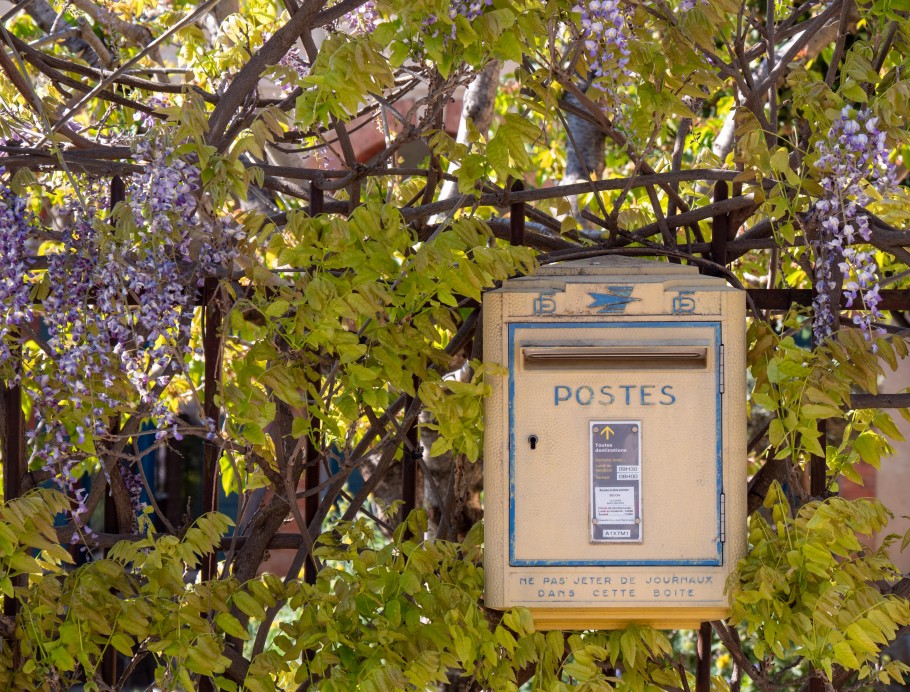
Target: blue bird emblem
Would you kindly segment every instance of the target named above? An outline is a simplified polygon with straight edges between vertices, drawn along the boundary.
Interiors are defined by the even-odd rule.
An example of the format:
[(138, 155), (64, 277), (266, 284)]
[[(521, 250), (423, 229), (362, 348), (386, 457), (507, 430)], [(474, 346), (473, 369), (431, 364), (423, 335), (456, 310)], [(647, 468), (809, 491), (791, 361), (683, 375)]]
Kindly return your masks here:
[(599, 308), (598, 314), (620, 314), (624, 312), (627, 305), (631, 302), (639, 301), (640, 299), (631, 297), (634, 286), (630, 285), (618, 286), (606, 286), (607, 293), (589, 293), (589, 295), (594, 301), (587, 307), (592, 308)]

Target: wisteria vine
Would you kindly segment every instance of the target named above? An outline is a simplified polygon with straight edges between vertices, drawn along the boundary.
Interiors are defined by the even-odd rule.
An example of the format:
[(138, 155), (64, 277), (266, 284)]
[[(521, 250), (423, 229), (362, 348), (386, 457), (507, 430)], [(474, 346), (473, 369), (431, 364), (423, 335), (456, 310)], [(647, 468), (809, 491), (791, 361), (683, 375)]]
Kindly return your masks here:
[(451, 0), (447, 12), (448, 23), (441, 22), (438, 16), (431, 13), (426, 20), (425, 27), (429, 36), (433, 38), (442, 37), (445, 42), (451, 42), (455, 40), (457, 31), (457, 18), (461, 17), (469, 22), (479, 17), (487, 7), (492, 7), (492, 0)]
[(829, 128), (826, 139), (817, 144), (819, 156), (816, 165), (822, 173), (820, 182), (825, 195), (816, 202), (814, 209), (819, 222), (819, 234), (811, 244), (816, 256), (814, 281), (816, 289), (813, 330), (816, 342), (821, 342), (833, 333), (836, 322), (832, 296), (838, 281), (836, 269), (844, 278), (843, 292), (849, 308), (859, 300), (863, 309), (854, 313), (852, 320), (870, 340), (877, 334), (871, 323), (882, 316), (878, 306), (881, 300), (873, 250), (850, 247), (856, 240), (871, 241), (871, 230), (868, 216), (861, 210), (871, 200), (867, 185), (883, 196), (893, 184), (893, 167), (889, 160), (885, 134), (878, 126), (878, 120), (866, 107), (857, 111), (847, 106)]
[(345, 15), (345, 22), (352, 33), (371, 33), (375, 31), (377, 23), (380, 19), (375, 0), (368, 0), (352, 11)]
[[(0, 185), (0, 365), (0, 369), (11, 382), (18, 383), (20, 376), (19, 372), (11, 367), (15, 362), (11, 348), (21, 326), (32, 321), (33, 315), (30, 298), (32, 286), (28, 270), (26, 248), (31, 236), (31, 230), (35, 222), (27, 207), (26, 200), (4, 185)], [(0, 176), (6, 171), (0, 166)]]
[(625, 14), (618, 0), (588, 0), (575, 6), (573, 10), (581, 15), (580, 28), (584, 51), (588, 64), (589, 75), (591, 86), (609, 98), (608, 108), (613, 112), (616, 108), (617, 92), (628, 80), (626, 69), (629, 61), (630, 51), (628, 44), (628, 27)]
[[(0, 361), (5, 367), (16, 361), (12, 349), (21, 326), (28, 325), (41, 347), (33, 370), (20, 378), (30, 392), (36, 423), (29, 432), (30, 464), (47, 470), (74, 500), (72, 514), (79, 529), (88, 534), (86, 492), (79, 485), (82, 464), (118, 442), (110, 423), (123, 412), (123, 401), (135, 400), (140, 407), (128, 413), (158, 421), (157, 438), (180, 437), (179, 423), (164, 393), (174, 375), (181, 373), (192, 353), (191, 334), (197, 292), (207, 278), (232, 265), (236, 235), (199, 211), (196, 198), (201, 186), (199, 168), (192, 162), (179, 158), (164, 138), (152, 137), (139, 144), (134, 156), (147, 165), (129, 181), (125, 203), (107, 220), (94, 208), (72, 204), (57, 214), (65, 221), (56, 250), (46, 253), (45, 293), (40, 311), (32, 308), (32, 292), (41, 275), (28, 269), (28, 254), (39, 224), (28, 211), (24, 200), (6, 187), (0, 188), (0, 310)], [(141, 479), (127, 468), (119, 468), (136, 512), (140, 508)], [(214, 421), (204, 421), (205, 434), (210, 440), (216, 433)], [(20, 381), (11, 367), (2, 368), (7, 381)]]

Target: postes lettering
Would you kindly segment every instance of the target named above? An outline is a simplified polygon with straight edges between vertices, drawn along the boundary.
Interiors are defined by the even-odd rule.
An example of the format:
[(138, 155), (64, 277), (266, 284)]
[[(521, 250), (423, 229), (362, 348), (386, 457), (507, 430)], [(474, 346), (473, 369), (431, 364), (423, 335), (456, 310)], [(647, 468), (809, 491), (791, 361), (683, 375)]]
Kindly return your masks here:
[(566, 405), (575, 405), (588, 406), (592, 405), (607, 406), (619, 405), (630, 406), (670, 406), (676, 404), (677, 398), (672, 385), (603, 385), (599, 387), (586, 385), (575, 387), (564, 385), (554, 385), (553, 400), (555, 406)]

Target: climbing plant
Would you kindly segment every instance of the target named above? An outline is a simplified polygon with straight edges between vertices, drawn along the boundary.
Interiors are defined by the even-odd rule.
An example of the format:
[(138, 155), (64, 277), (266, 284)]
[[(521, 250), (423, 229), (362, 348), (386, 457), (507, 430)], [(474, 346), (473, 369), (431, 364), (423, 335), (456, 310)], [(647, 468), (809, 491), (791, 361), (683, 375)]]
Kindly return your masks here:
[(882, 651), (908, 632), (910, 587), (890, 558), (908, 539), (891, 535), (873, 547), (869, 536), (886, 533), (891, 512), (878, 501), (838, 498), (840, 478), (859, 480), (859, 463), (888, 464), (906, 397), (877, 398), (879, 385), (907, 354), (910, 200), (906, 181), (910, 107), (910, 7), (903, 1), (539, 0), (208, 0), (204, 3), (29, 0), (5, 5), (0, 32), (0, 411), (5, 496), (0, 513), (0, 681), (8, 689), (128, 689), (140, 683), (167, 689), (539, 689), (694, 689), (689, 636), (638, 626), (603, 632), (537, 632), (526, 609), (495, 612), (483, 605), (481, 490), (482, 401), (500, 370), (481, 362), (482, 292), (543, 264), (604, 254), (690, 263), (749, 292), (750, 416), (749, 550), (728, 586), (733, 616), (712, 625), (721, 643), (712, 683), (716, 689), (865, 689), (905, 679), (908, 665)]

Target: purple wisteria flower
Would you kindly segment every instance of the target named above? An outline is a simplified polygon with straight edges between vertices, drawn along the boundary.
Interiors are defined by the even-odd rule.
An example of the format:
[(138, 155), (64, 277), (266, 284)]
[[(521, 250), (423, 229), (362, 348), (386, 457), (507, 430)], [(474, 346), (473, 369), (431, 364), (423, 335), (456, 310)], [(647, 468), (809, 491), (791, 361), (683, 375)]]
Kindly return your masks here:
[(134, 520), (133, 521), (133, 528), (134, 532), (138, 532), (138, 518), (143, 512), (145, 505), (141, 500), (142, 493), (144, 488), (142, 480), (139, 473), (134, 473), (127, 468), (120, 466), (120, 473), (130, 497)]
[[(5, 366), (14, 362), (10, 344), (21, 324), (30, 322), (33, 318), (30, 295), (32, 287), (27, 264), (26, 250), (34, 220), (27, 208), (26, 200), (5, 186), (0, 184), (0, 369), (6, 370)], [(19, 382), (19, 373), (10, 372), (11, 382)], [(0, 166), (0, 176), (4, 173), (4, 168)]]
[[(279, 65), (293, 71), (300, 79), (305, 78), (309, 73), (311, 67), (310, 63), (301, 56), (298, 48), (292, 48), (279, 60)], [(286, 82), (282, 84), (282, 89), (287, 92), (292, 91), (293, 85)]]
[(691, 10), (697, 5), (708, 5), (710, 0), (681, 0), (678, 6), (678, 11), (682, 12), (686, 12)]
[(376, 4), (375, 0), (369, 0), (345, 15), (344, 20), (352, 34), (364, 33), (365, 34), (373, 33), (376, 29), (377, 23), (380, 18), (379, 14), (376, 8)]
[(849, 308), (858, 302), (864, 310), (855, 312), (852, 319), (870, 341), (876, 332), (870, 323), (881, 315), (879, 308), (880, 298), (874, 251), (849, 247), (851, 243), (870, 240), (871, 230), (868, 216), (860, 209), (870, 201), (867, 184), (883, 195), (893, 184), (893, 166), (889, 161), (885, 133), (878, 128), (878, 120), (866, 107), (858, 111), (846, 106), (830, 128), (826, 139), (816, 146), (820, 155), (816, 165), (823, 174), (820, 182), (825, 194), (814, 206), (813, 210), (820, 222), (818, 238), (811, 243), (816, 258), (814, 278), (817, 294), (814, 304), (814, 318), (813, 329), (816, 341), (820, 342), (832, 334), (835, 322), (834, 311), (839, 307), (831, 305), (831, 292), (835, 287), (834, 267), (838, 268), (844, 277), (843, 291)]
[(431, 14), (424, 23), (425, 29), (430, 37), (434, 38), (442, 36), (446, 44), (456, 39), (456, 20), (460, 16), (470, 22), (480, 16), (487, 7), (492, 7), (492, 0), (451, 0), (447, 13), (450, 23), (441, 22), (436, 15)]
[[(47, 254), (47, 295), (43, 301), (43, 320), (48, 336), (39, 367), (32, 373), (29, 384), (37, 425), (28, 435), (32, 461), (51, 471), (62, 489), (75, 501), (72, 515), (81, 532), (88, 513), (79, 479), (85, 459), (103, 454), (104, 446), (112, 443), (109, 428), (111, 418), (123, 410), (123, 401), (132, 400), (140, 406), (130, 412), (159, 421), (160, 436), (180, 439), (183, 425), (161, 394), (192, 352), (191, 333), (197, 290), (208, 279), (233, 266), (239, 229), (224, 228), (199, 208), (201, 173), (193, 161), (178, 157), (165, 138), (156, 135), (137, 146), (135, 159), (146, 163), (141, 173), (130, 179), (116, 229), (93, 208), (72, 203), (59, 214), (66, 222), (57, 249)], [(23, 258), (32, 221), (20, 199), (0, 187), (0, 296), (3, 315), (1, 348), (7, 348), (7, 331), (30, 317), (30, 279)], [(122, 471), (135, 504), (142, 489), (133, 474)], [(205, 420), (205, 434), (215, 437), (216, 425)]]
[(628, 35), (629, 31), (625, 17), (618, 0), (587, 0), (575, 6), (572, 10), (581, 14), (580, 28), (584, 51), (588, 61), (591, 85), (615, 100), (616, 90), (628, 81), (627, 67), (629, 60)]

